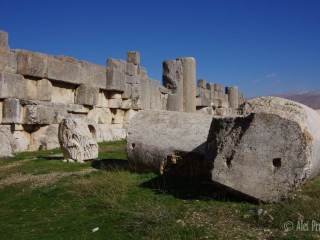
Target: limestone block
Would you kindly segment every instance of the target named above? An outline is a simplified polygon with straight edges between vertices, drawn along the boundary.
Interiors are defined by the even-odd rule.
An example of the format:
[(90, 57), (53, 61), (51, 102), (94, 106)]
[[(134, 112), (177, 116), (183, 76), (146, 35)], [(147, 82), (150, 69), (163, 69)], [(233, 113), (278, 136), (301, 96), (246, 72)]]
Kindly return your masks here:
[(167, 110), (168, 95), (169, 94), (165, 94), (161, 93), (160, 97), (161, 105), (161, 110)]
[(107, 92), (102, 90), (100, 90), (98, 98), (98, 101), (97, 106), (100, 107), (108, 107), (108, 99)]
[[(140, 98), (141, 94), (141, 88), (139, 84), (133, 84), (132, 87), (132, 98), (135, 99)], [(152, 87), (149, 83), (149, 87), (148, 91), (150, 92), (150, 89), (152, 89)], [(151, 97), (151, 92), (150, 95)]]
[(129, 122), (138, 112), (138, 111), (131, 109), (127, 110), (129, 111), (125, 111), (124, 120), (124, 122)]
[(122, 100), (121, 107), (120, 108), (124, 110), (126, 110), (132, 108), (132, 100), (130, 99), (124, 99), (126, 100)]
[(109, 67), (107, 67), (107, 78), (106, 89), (109, 90), (120, 91), (124, 91), (125, 85), (125, 72), (118, 69), (114, 69)]
[(199, 107), (206, 107), (211, 106), (210, 92), (211, 91), (206, 88), (200, 87), (198, 87), (199, 96), (196, 99), (196, 106)]
[(19, 152), (31, 150), (29, 149), (30, 141), (30, 135), (28, 132), (24, 131), (14, 131), (13, 134), (13, 145), (12, 147), (14, 152)]
[(89, 160), (94, 159), (98, 157), (98, 145), (95, 138), (96, 136), (96, 130), (93, 125), (89, 125), (85, 122), (79, 119), (73, 118), (66, 118), (59, 124), (58, 137), (60, 145), (64, 154), (64, 158), (68, 161), (84, 162), (85, 160)]
[(141, 77), (137, 76), (126, 75), (125, 78), (125, 83), (132, 84), (140, 84), (141, 80)]
[(52, 106), (38, 105), (26, 105), (25, 107), (25, 111), (23, 123), (30, 124), (50, 124), (57, 123), (58, 121), (58, 110), (54, 109)]
[(133, 63), (129, 62), (127, 63), (126, 64), (126, 74), (130, 76), (137, 76), (138, 74), (138, 66)]
[(127, 61), (128, 63), (132, 63), (136, 65), (139, 65), (140, 63), (140, 53), (136, 51), (129, 51), (127, 54)]
[(59, 147), (58, 134), (58, 124), (50, 124), (52, 125), (43, 126), (41, 127), (37, 130), (31, 133), (30, 138), (30, 143), (29, 150), (33, 151), (42, 150), (48, 150), (52, 149), (57, 148)]
[[(169, 164), (169, 157), (177, 151), (196, 154), (204, 157), (206, 150), (206, 143), (212, 120), (211, 116), (202, 114), (167, 111), (139, 111), (129, 122), (127, 142), (127, 147), (128, 157), (131, 167), (139, 169), (147, 169), (158, 173), (163, 171)], [(195, 161), (200, 160), (196, 158)]]
[(3, 116), (2, 123), (22, 123), (22, 108), (20, 104), (19, 99), (12, 98), (8, 98), (4, 100), (3, 105)]
[(57, 81), (65, 82), (67, 83), (80, 84), (84, 83), (84, 82), (81, 69), (81, 64), (76, 60), (72, 58), (68, 57), (48, 56), (48, 67), (47, 74), (48, 79), (51, 79)]
[(161, 103), (160, 82), (155, 80), (150, 80), (150, 85), (149, 83), (150, 90), (149, 88), (150, 94), (150, 109), (155, 110), (161, 110)]
[(122, 94), (118, 92), (112, 92), (109, 94), (109, 98), (112, 99), (121, 99), (122, 98)]
[(131, 98), (132, 94), (132, 85), (127, 83), (125, 83), (125, 87), (124, 92), (123, 92), (121, 97), (124, 99), (128, 99)]
[(243, 108), (245, 116), (229, 118), (214, 119), (212, 128), (208, 137), (208, 156), (212, 161), (214, 167), (212, 170), (212, 180), (239, 192), (260, 200), (269, 202), (278, 201), (289, 196), (289, 194), (307, 180), (319, 174), (320, 164), (319, 158), (320, 150), (320, 127), (319, 129), (320, 116), (313, 110), (301, 104), (291, 101), (274, 97), (261, 97), (246, 102)]
[(9, 49), (8, 38), (8, 33), (3, 31), (0, 31), (0, 48), (7, 49)]
[[(85, 114), (89, 112), (89, 108), (82, 105), (76, 104), (67, 104), (64, 106), (62, 107), (66, 107), (66, 109), (68, 113), (79, 114)], [(59, 105), (57, 104), (56, 104), (54, 105)]]
[(122, 99), (109, 99), (109, 108), (111, 109), (115, 109), (120, 108), (122, 103)]
[(109, 108), (98, 108), (96, 107), (89, 111), (89, 112), (87, 116), (88, 119), (93, 122), (99, 124), (110, 124), (112, 123), (112, 119), (113, 117)]
[(91, 85), (91, 86), (103, 89), (107, 88), (106, 87), (106, 69), (105, 67), (100, 65), (94, 64), (84, 61), (80, 61), (80, 68), (82, 80), (81, 82), (85, 84)]
[(0, 148), (0, 157), (11, 157), (13, 152), (13, 147), (12, 149), (13, 143), (13, 138), (10, 127), (9, 125), (0, 125), (0, 143), (1, 141)]
[(25, 87), (26, 85), (25, 92), (25, 99), (33, 100), (37, 100), (38, 92), (37, 85), (37, 81), (33, 80), (25, 79)]
[(70, 88), (70, 86), (66, 86), (59, 84), (54, 83), (53, 85), (52, 92), (51, 101), (55, 103), (61, 103), (70, 104), (75, 103), (75, 91), (77, 91), (73, 88)]
[(81, 104), (90, 106), (94, 106), (97, 105), (98, 101), (99, 93), (99, 89), (97, 88), (82, 84), (76, 89), (75, 98), (75, 103), (77, 104)]
[(124, 110), (120, 109), (112, 109), (112, 124), (123, 124), (124, 120)]
[(108, 141), (112, 141), (114, 140), (113, 137), (111, 130), (110, 124), (94, 124), (94, 126), (96, 129), (96, 140), (99, 142)]
[(4, 72), (0, 72), (0, 98), (18, 98), (22, 99), (25, 98), (26, 87), (26, 83), (24, 78), (21, 75)]
[(47, 55), (39, 53), (22, 50), (18, 50), (16, 51), (17, 63), (17, 73), (22, 75), (36, 77), (41, 78), (45, 78), (47, 77), (48, 57)]
[(150, 109), (150, 102), (151, 94), (149, 90), (150, 89), (149, 84), (150, 86), (150, 82), (148, 78), (141, 78), (140, 89), (141, 95), (140, 99), (141, 103), (141, 108), (146, 110)]
[(16, 73), (17, 71), (17, 62), (15, 53), (12, 51), (7, 50), (2, 48), (0, 48), (0, 72), (4, 71), (5, 72)]
[(110, 129), (111, 131), (113, 141), (117, 140), (121, 140), (126, 139), (127, 135), (126, 130), (124, 129), (122, 124), (112, 124)]
[(52, 97), (53, 88), (51, 83), (50, 81), (46, 79), (42, 79), (37, 81), (37, 99), (43, 101), (51, 101)]
[(125, 61), (111, 58), (107, 59), (107, 68), (118, 70), (121, 72), (125, 72), (126, 70), (126, 63)]
[(202, 107), (197, 109), (197, 113), (208, 114), (209, 115), (213, 115), (213, 111), (212, 107)]

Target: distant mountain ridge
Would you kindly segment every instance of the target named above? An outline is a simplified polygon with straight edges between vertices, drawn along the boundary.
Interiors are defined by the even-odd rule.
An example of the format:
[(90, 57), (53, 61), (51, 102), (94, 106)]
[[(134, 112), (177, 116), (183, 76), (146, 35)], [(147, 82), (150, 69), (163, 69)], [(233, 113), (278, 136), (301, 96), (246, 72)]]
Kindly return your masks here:
[(315, 90), (313, 91), (308, 91), (297, 93), (278, 94), (273, 96), (276, 96), (292, 100), (298, 102), (299, 102), (308, 106), (315, 109), (320, 109), (320, 90)]

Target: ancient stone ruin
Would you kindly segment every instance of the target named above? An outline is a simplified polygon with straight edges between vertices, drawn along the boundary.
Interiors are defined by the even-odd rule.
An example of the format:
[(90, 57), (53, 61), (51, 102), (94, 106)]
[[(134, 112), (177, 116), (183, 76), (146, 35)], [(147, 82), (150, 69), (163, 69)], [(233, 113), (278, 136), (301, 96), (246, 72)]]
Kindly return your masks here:
[(141, 65), (140, 54), (134, 51), (128, 52), (126, 60), (121, 60), (109, 58), (106, 62), (106, 66), (99, 65), (64, 56), (52, 56), (47, 54), (9, 48), (7, 32), (0, 32), (0, 137), (4, 139), (0, 156), (9, 156), (14, 152), (54, 148), (59, 147), (58, 134), (58, 127), (60, 122), (67, 117), (81, 118), (91, 125), (96, 134), (96, 140), (100, 142), (126, 138), (129, 120), (140, 110), (169, 110), (189, 112), (193, 112), (197, 110), (211, 114), (223, 115), (238, 111), (239, 104), (243, 101), (242, 94), (235, 87), (233, 91), (225, 91), (223, 86), (216, 84), (206, 84), (205, 88), (195, 85), (196, 79), (196, 64), (194, 58), (181, 58), (163, 63), (163, 86), (159, 81), (150, 79), (145, 68)]
[(98, 145), (95, 138), (96, 136), (95, 130), (93, 126), (88, 124), (81, 119), (71, 118), (67, 118), (62, 120), (62, 121), (59, 125), (58, 135), (59, 143), (64, 155), (64, 157), (67, 162), (83, 162), (86, 160), (92, 160), (98, 158)]

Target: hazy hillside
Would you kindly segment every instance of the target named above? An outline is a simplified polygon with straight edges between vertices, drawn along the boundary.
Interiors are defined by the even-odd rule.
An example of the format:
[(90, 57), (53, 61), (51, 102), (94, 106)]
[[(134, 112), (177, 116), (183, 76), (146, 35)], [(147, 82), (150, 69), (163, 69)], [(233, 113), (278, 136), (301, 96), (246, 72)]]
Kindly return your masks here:
[(320, 109), (320, 90), (315, 90), (317, 91), (312, 91), (300, 93), (286, 94), (280, 94), (275, 96), (277, 96), (285, 98), (299, 102), (304, 104), (315, 109)]

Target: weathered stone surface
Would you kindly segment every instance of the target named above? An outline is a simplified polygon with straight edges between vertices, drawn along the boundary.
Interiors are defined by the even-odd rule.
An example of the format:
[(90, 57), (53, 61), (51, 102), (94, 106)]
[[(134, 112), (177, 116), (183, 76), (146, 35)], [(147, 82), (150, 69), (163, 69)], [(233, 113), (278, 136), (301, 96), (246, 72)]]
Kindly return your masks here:
[(8, 38), (8, 33), (3, 31), (0, 31), (0, 48), (7, 49), (9, 49)]
[(22, 107), (21, 107), (19, 99), (12, 98), (8, 98), (4, 100), (3, 105), (3, 114), (2, 123), (22, 123)]
[(27, 76), (37, 77), (42, 78), (46, 78), (47, 76), (48, 56), (44, 54), (33, 52), (22, 50), (18, 50), (16, 51), (17, 63), (17, 73), (20, 74)]
[(130, 76), (136, 76), (138, 73), (138, 66), (133, 63), (128, 62), (127, 64), (126, 62), (126, 74)]
[(0, 72), (0, 98), (25, 98), (26, 87), (25, 80), (21, 75), (4, 72)]
[(123, 91), (122, 96), (123, 99), (127, 99), (131, 98), (132, 94), (132, 84), (125, 83), (124, 93)]
[(40, 150), (48, 150), (52, 149), (57, 148), (59, 147), (58, 134), (58, 124), (50, 124), (52, 125), (43, 126), (38, 129), (30, 134), (30, 143), (29, 150), (35, 151)]
[(91, 106), (97, 105), (98, 103), (99, 93), (99, 89), (94, 87), (89, 86), (82, 84), (76, 89), (75, 98), (75, 103), (77, 104), (81, 104)]
[(0, 48), (0, 72), (5, 72), (16, 73), (17, 71), (17, 62), (15, 53), (6, 49)]
[(132, 100), (130, 99), (125, 99), (127, 100), (122, 100), (121, 107), (119, 108), (126, 110), (132, 108)]
[(100, 124), (111, 124), (112, 122), (112, 116), (111, 112), (109, 108), (98, 108), (96, 107), (89, 111), (89, 112), (87, 116), (88, 120), (89, 120), (95, 123)]
[(138, 113), (138, 111), (131, 109), (127, 110), (129, 111), (125, 111), (124, 118), (124, 122), (128, 122), (127, 123)]
[(150, 84), (150, 80), (147, 78), (141, 78), (140, 89), (141, 96), (140, 98), (141, 104), (141, 108), (146, 110), (150, 109), (151, 94), (150, 93), (149, 89)]
[(163, 171), (169, 163), (167, 162), (169, 157), (177, 151), (189, 153), (191, 152), (204, 157), (206, 149), (206, 142), (212, 120), (212, 118), (208, 115), (193, 113), (187, 113), (168, 111), (139, 111), (129, 122), (127, 144), (127, 149), (129, 161), (133, 168), (141, 169), (145, 168), (154, 171), (158, 173)]
[(32, 100), (37, 100), (38, 92), (37, 85), (37, 81), (33, 80), (25, 79), (25, 99)]
[(208, 156), (212, 161), (214, 167), (212, 171), (212, 180), (237, 191), (263, 201), (276, 201), (288, 197), (289, 193), (299, 186), (308, 179), (317, 175), (320, 170), (320, 127), (319, 129), (320, 116), (313, 110), (303, 105), (288, 100), (272, 97), (261, 97), (246, 102), (243, 109), (245, 116), (230, 118), (214, 119), (208, 139)]
[(162, 77), (164, 86), (172, 91), (172, 93), (168, 95), (168, 105), (167, 103), (168, 110), (173, 111), (183, 111), (183, 70), (181, 61), (177, 60), (168, 60), (163, 62), (163, 73)]
[(127, 61), (128, 63), (132, 63), (136, 65), (139, 65), (140, 63), (140, 53), (136, 51), (129, 51), (127, 54)]
[(120, 108), (122, 103), (122, 99), (109, 99), (109, 108), (114, 109)]
[(108, 107), (108, 96), (107, 98), (108, 93), (106, 91), (100, 90), (98, 100), (97, 106), (100, 107)]
[(194, 58), (190, 57), (185, 57), (181, 59), (183, 71), (183, 110), (186, 112), (195, 112), (196, 110), (196, 62)]
[(79, 84), (84, 83), (81, 66), (79, 62), (79, 61), (76, 60), (70, 57), (48, 56), (47, 71), (47, 76), (48, 78), (53, 80), (60, 81), (68, 83)]
[(125, 72), (121, 71), (122, 70), (107, 68), (107, 75), (106, 88), (107, 90), (124, 91), (125, 87)]
[(59, 83), (58, 84), (54, 82), (53, 84), (51, 101), (55, 103), (61, 103), (70, 104), (75, 103), (75, 93), (76, 89), (75, 88), (70, 86), (71, 85), (67, 85)]
[(13, 145), (13, 138), (10, 127), (9, 125), (1, 125), (0, 128), (0, 143), (1, 141), (0, 148), (0, 157), (11, 157), (13, 152), (12, 143)]
[(150, 80), (149, 86), (150, 98), (150, 109), (155, 110), (161, 110), (161, 103), (160, 82), (155, 80)]
[(53, 88), (51, 83), (50, 81), (46, 79), (42, 79), (37, 81), (37, 100), (46, 101), (51, 101), (52, 97)]
[(35, 103), (37, 102), (30, 102), (32, 103), (27, 103), (24, 108), (25, 108), (25, 113), (23, 118), (23, 123), (28, 124), (56, 124), (58, 123), (64, 118), (68, 115), (67, 112), (67, 106), (62, 104), (57, 105), (51, 104), (46, 105), (40, 104)]
[(121, 109), (112, 109), (112, 124), (122, 124), (124, 120), (124, 111)]
[(80, 82), (86, 84), (90, 85), (97, 88), (105, 89), (106, 87), (106, 69), (105, 67), (100, 65), (94, 64), (84, 61), (80, 61), (80, 65), (81, 77), (82, 78)]
[(238, 109), (239, 107), (239, 92), (238, 87), (228, 87), (227, 86), (226, 91), (228, 95), (228, 98), (229, 104), (232, 109)]
[(89, 160), (94, 159), (98, 157), (98, 147), (97, 143), (95, 139), (96, 133), (96, 129), (91, 125), (89, 125), (83, 121), (79, 119), (73, 118), (67, 118), (62, 120), (62, 121), (59, 125), (58, 136), (59, 142), (66, 160), (69, 161), (84, 162), (85, 160)]
[(12, 146), (13, 152), (19, 152), (31, 150), (29, 147), (30, 145), (30, 135), (28, 132), (24, 131), (14, 131), (12, 135), (13, 139), (13, 144)]

